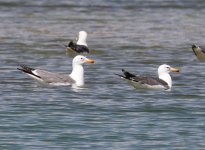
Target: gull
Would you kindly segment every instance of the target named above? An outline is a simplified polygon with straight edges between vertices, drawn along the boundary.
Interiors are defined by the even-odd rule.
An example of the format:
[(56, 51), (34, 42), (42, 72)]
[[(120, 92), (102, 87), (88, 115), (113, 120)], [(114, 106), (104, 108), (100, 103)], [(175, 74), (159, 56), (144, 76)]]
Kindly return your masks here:
[(128, 81), (128, 83), (136, 88), (140, 88), (155, 89), (162, 89), (167, 90), (171, 89), (172, 85), (172, 80), (170, 75), (168, 74), (171, 72), (179, 72), (179, 69), (173, 68), (171, 66), (164, 64), (162, 65), (160, 65), (158, 69), (158, 78), (156, 77), (151, 77), (135, 75), (128, 72), (123, 69), (122, 70), (122, 71), (124, 75), (117, 75), (124, 79)]
[(88, 46), (86, 42), (87, 36), (87, 32), (85, 31), (81, 31), (80, 30), (78, 39), (77, 43), (75, 43), (71, 40), (66, 47), (68, 49), (70, 49), (76, 52), (77, 53), (89, 53), (89, 51)]
[(192, 49), (198, 60), (203, 61), (205, 60), (205, 48), (200, 47), (194, 44), (193, 46), (192, 44)]
[(80, 87), (84, 86), (84, 71), (83, 64), (86, 63), (94, 63), (94, 60), (86, 58), (86, 57), (81, 55), (77, 55), (77, 56), (73, 58), (72, 65), (72, 72), (69, 74), (67, 74), (55, 73), (40, 69), (36, 69), (29, 67), (25, 65), (21, 65), (19, 69), (18, 67), (17, 69), (22, 71), (28, 75), (35, 79), (41, 83), (43, 83), (51, 85), (70, 85), (78, 87)]

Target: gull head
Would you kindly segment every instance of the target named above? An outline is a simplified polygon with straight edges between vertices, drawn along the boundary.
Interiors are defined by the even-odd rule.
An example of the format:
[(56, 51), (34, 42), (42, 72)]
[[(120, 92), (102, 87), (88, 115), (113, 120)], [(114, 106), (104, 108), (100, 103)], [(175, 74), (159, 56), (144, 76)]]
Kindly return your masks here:
[(94, 63), (95, 61), (91, 59), (85, 58), (87, 57), (80, 55), (76, 55), (78, 56), (74, 57), (73, 62), (73, 64), (76, 64), (81, 65), (85, 63)]
[(172, 80), (170, 75), (168, 74), (171, 72), (179, 72), (179, 69), (175, 68), (172, 68), (171, 66), (164, 64), (162, 65), (160, 65), (158, 69), (158, 74), (159, 78), (163, 80), (168, 84), (169, 88), (173, 87), (172, 86)]
[(175, 68), (172, 68), (172, 67), (166, 64), (162, 64), (164, 65), (160, 65), (158, 69), (158, 74), (160, 75), (165, 74), (169, 74), (171, 72), (179, 72), (179, 69)]

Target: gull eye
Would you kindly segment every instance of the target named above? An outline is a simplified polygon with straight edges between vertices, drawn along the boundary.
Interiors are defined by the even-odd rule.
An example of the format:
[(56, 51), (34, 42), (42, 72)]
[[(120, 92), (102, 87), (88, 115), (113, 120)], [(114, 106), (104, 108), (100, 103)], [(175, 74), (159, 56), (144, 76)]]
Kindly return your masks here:
[(170, 70), (170, 67), (165, 67), (169, 70)]

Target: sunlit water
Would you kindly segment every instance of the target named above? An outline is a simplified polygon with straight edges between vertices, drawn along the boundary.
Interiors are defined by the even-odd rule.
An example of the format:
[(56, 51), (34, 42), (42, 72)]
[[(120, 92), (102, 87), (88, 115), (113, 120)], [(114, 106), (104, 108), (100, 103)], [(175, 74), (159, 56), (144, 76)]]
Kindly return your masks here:
[[(160, 0), (150, 1), (138, 0), (122, 1), (114, 0), (107, 2), (103, 0), (95, 1), (65, 1), (43, 0), (30, 1), (26, 0), (6, 0), (0, 2), (0, 57), (1, 61), (0, 88), (1, 93), (0, 104), (0, 149), (30, 149), (86, 149), (90, 150), (121, 149), (139, 149), (204, 149), (205, 145), (205, 78), (205, 63), (197, 61), (190, 47), (193, 43), (205, 46), (204, 38), (205, 28), (205, 2), (201, 0), (168, 1)], [(16, 69), (19, 64), (25, 64), (35, 68), (42, 68), (52, 71), (69, 73), (71, 69), (71, 63), (73, 56), (67, 54), (64, 47), (70, 39), (75, 39), (80, 30), (88, 31), (88, 38), (87, 42), (92, 52), (87, 57), (95, 59), (97, 63), (90, 65), (85, 65), (85, 89), (74, 89), (68, 86), (54, 87), (40, 85), (30, 78)], [(172, 91), (136, 90), (114, 74), (121, 73), (122, 68), (136, 74), (155, 76), (158, 66), (165, 63), (180, 68), (181, 72), (177, 74), (171, 74), (173, 81)]]

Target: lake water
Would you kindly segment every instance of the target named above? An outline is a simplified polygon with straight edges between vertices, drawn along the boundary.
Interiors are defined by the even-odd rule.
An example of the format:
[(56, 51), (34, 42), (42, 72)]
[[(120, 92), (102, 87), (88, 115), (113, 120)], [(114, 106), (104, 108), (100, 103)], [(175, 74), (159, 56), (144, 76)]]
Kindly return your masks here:
[[(197, 60), (191, 49), (191, 44), (205, 45), (204, 37), (205, 31), (205, 1), (201, 0), (118, 0), (103, 1), (83, 0), (74, 1), (38, 0), (33, 1), (25, 0), (0, 0), (0, 7), (0, 63), (1, 77), (0, 88), (0, 150), (15, 150), (19, 149), (28, 150), (74, 149), (93, 150), (119, 149), (126, 150), (169, 149), (192, 150), (205, 149), (205, 63)], [(84, 30), (88, 32), (87, 42), (92, 52), (87, 57), (94, 59), (97, 63), (90, 65), (85, 65), (85, 81), (86, 85), (84, 89), (74, 89), (69, 86), (51, 87), (39, 85), (35, 81), (16, 69), (20, 63), (33, 67), (42, 68), (52, 71), (69, 73), (71, 69), (71, 63), (73, 56), (66, 54), (64, 46), (70, 40), (75, 38), (80, 30)], [(173, 87), (171, 91), (136, 90), (114, 74), (121, 73), (122, 68), (136, 74), (155, 76), (158, 66), (165, 63), (180, 68), (181, 72), (177, 74), (171, 74), (173, 81)]]

